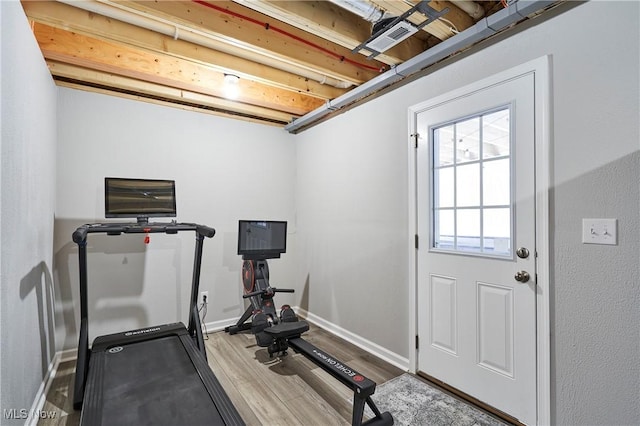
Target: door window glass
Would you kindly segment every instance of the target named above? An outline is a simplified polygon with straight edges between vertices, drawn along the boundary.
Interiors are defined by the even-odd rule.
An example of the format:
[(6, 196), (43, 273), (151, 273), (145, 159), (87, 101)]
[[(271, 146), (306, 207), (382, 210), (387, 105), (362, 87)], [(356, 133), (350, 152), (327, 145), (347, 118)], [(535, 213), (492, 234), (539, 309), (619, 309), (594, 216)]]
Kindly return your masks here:
[(432, 182), (433, 228), (432, 249), (456, 252), (485, 254), (495, 256), (511, 256), (513, 220), (512, 213), (511, 149), (510, 110), (508, 106), (439, 126), (431, 129), (432, 152)]

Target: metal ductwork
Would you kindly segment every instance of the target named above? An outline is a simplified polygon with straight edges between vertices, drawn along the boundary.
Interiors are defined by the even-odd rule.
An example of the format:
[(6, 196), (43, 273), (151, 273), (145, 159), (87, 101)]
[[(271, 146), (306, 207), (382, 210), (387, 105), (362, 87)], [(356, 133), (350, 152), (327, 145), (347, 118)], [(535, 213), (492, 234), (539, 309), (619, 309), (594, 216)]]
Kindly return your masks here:
[(407, 61), (397, 66), (339, 97), (329, 101), (323, 106), (291, 122), (284, 129), (291, 133), (297, 133), (312, 125), (317, 123), (336, 111), (354, 104), (399, 81), (417, 73), (457, 52), (483, 40), (508, 28), (512, 25), (556, 3), (556, 0), (519, 0), (502, 10), (486, 18), (481, 19), (473, 26), (442, 42)]
[[(379, 8), (365, 0), (329, 0), (333, 3), (373, 23), (372, 33), (371, 37), (351, 51), (355, 53), (365, 50), (371, 52), (368, 58), (371, 59), (381, 53), (389, 49), (413, 35), (425, 26), (448, 12), (448, 7), (441, 11), (437, 11), (429, 6), (427, 1), (422, 0), (401, 15), (396, 17)], [(423, 14), (425, 18), (421, 24), (415, 25), (408, 21), (408, 18), (416, 12)]]
[(364, 43), (365, 48), (381, 53), (387, 50), (408, 38), (420, 30), (409, 22), (391, 17), (392, 18), (386, 18), (381, 20), (373, 26), (372, 35), (371, 39)]
[(385, 51), (399, 43), (419, 31), (415, 26), (408, 22), (403, 21), (395, 22), (396, 17), (381, 9), (366, 0), (330, 0), (331, 2), (348, 11), (355, 14), (372, 23), (372, 34), (369, 39), (353, 51), (356, 52), (365, 47), (375, 52), (380, 53)]

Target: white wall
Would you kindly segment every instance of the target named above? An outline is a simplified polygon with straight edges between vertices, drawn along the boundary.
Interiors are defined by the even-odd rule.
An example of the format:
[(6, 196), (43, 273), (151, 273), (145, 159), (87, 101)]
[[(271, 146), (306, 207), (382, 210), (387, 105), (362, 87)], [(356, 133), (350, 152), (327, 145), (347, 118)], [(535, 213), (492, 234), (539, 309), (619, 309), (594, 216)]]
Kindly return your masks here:
[(389, 109), (366, 105), (299, 135), (296, 141), (298, 169), (296, 195), (298, 210), (298, 283), (303, 298), (301, 306), (314, 314), (363, 338), (406, 357), (408, 331), (407, 218), (406, 132), (406, 120), (402, 109), (393, 100)]
[(52, 266), (53, 226), (55, 195), (56, 88), (32, 34), (20, 4), (16, 1), (1, 1), (0, 5), (1, 51), (1, 200), (0, 217), (1, 221), (0, 312), (0, 351), (0, 395), (1, 425), (24, 424), (40, 386), (48, 371), (55, 353), (55, 344), (53, 328), (53, 291)]
[[(289, 220), (289, 253), (270, 263), (274, 283), (281, 287), (291, 279), (295, 256), (295, 213), (293, 193), (295, 174), (295, 148), (292, 136), (277, 128), (114, 97), (61, 88), (58, 103), (59, 131), (55, 252), (55, 270), (59, 308), (59, 331), (64, 349), (76, 347), (79, 323), (77, 247), (71, 240), (71, 234), (79, 224), (104, 221), (104, 176), (176, 179), (178, 221), (203, 223), (217, 229), (216, 237), (205, 240), (200, 290), (210, 291), (206, 323), (238, 318), (243, 310), (240, 278), (241, 258), (237, 254), (237, 220), (242, 219)], [(187, 321), (193, 257), (194, 233), (177, 236), (151, 234), (151, 244), (145, 247), (142, 235), (107, 236), (94, 234), (89, 236), (89, 300), (90, 340), (97, 335), (176, 321)], [(279, 299), (286, 304), (289, 299), (284, 295)]]
[[(565, 12), (529, 25), (527, 30), (471, 51), (461, 59), (403, 87), (299, 134), (296, 139), (298, 176), (296, 191), (298, 210), (298, 282), (306, 290), (310, 311), (407, 358), (410, 346), (408, 308), (408, 208), (407, 191), (408, 107), (520, 64), (550, 54), (553, 62), (552, 185), (551, 191), (552, 415), (553, 424), (636, 424), (640, 415), (640, 288), (640, 174), (639, 83), (640, 67), (639, 4), (635, 2), (593, 2), (566, 5)], [(619, 244), (615, 246), (581, 245), (581, 218), (610, 217), (619, 219)]]

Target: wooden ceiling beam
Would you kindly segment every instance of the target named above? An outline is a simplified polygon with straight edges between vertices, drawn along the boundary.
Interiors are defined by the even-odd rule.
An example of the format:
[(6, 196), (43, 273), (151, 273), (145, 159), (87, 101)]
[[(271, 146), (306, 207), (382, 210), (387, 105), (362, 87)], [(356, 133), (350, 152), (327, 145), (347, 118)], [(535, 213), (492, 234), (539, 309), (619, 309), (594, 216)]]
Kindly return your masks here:
[[(112, 43), (51, 27), (40, 23), (33, 23), (33, 30), (45, 58), (84, 67), (187, 90), (224, 98), (223, 83), (224, 74), (199, 64), (166, 55)], [(238, 83), (241, 92), (237, 101), (283, 111), (293, 114), (302, 115), (324, 104), (324, 100), (301, 94), (272, 87), (259, 83), (241, 79)]]
[(281, 22), (230, 1), (210, 1), (205, 5), (192, 1), (119, 1), (114, 3), (190, 27), (231, 44), (237, 49), (245, 49), (269, 56), (274, 59), (328, 75), (333, 78), (350, 82), (359, 85), (378, 75), (384, 64), (377, 61), (365, 61), (361, 55), (351, 53), (348, 49), (336, 45), (320, 37)]
[(116, 20), (61, 3), (49, 1), (24, 1), (23, 6), (28, 17), (32, 20), (58, 28), (69, 30), (82, 34), (107, 40), (122, 42), (134, 46), (192, 61), (209, 66), (222, 72), (230, 73), (279, 88), (296, 91), (327, 100), (335, 98), (343, 94), (346, 90), (317, 82), (292, 73), (266, 66), (256, 62), (180, 40)]
[(276, 110), (234, 102), (226, 99), (157, 84), (122, 76), (50, 60), (47, 60), (47, 64), (58, 85), (89, 91), (113, 94), (151, 102), (174, 103), (177, 107), (195, 110), (203, 110), (220, 115), (238, 117), (254, 121), (263, 121), (283, 125), (292, 121), (297, 116)]
[(268, 120), (261, 117), (241, 114), (235, 114), (229, 111), (224, 111), (213, 108), (207, 108), (205, 104), (199, 105), (191, 105), (170, 100), (158, 98), (149, 97), (142, 94), (134, 94), (124, 93), (108, 88), (98, 88), (85, 85), (80, 82), (76, 82), (56, 80), (56, 86), (65, 87), (73, 89), (123, 98), (143, 102), (177, 108), (188, 111), (205, 113), (218, 116), (236, 119), (263, 124), (271, 125), (283, 128), (285, 124), (281, 122)]
[[(358, 46), (372, 35), (372, 23), (368, 22), (362, 18), (326, 0), (316, 1), (245, 0), (233, 0), (239, 3), (279, 20), (286, 22), (301, 29), (321, 36), (351, 50)], [(425, 50), (424, 43), (416, 37), (412, 37), (376, 57), (376, 59), (389, 65), (399, 64), (415, 56)], [(368, 55), (372, 52), (363, 49), (362, 54)]]

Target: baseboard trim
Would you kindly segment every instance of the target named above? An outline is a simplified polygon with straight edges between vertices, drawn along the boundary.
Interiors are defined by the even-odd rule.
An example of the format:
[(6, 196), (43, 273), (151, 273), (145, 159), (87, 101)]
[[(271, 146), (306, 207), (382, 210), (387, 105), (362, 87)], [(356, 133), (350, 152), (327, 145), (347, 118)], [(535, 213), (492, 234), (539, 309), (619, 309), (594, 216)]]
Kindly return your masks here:
[(236, 324), (240, 317), (236, 317), (238, 318), (234, 318), (209, 322), (205, 323), (203, 327), (203, 332), (215, 332), (223, 330), (228, 326)]
[(36, 393), (32, 406), (29, 412), (29, 416), (25, 423), (25, 426), (36, 426), (40, 418), (39, 413), (41, 413), (46, 401), (47, 394), (56, 375), (57, 370), (61, 361), (61, 352), (57, 352), (49, 364), (47, 372), (39, 388)]
[(408, 371), (409, 365), (409, 359), (401, 356), (381, 346), (343, 328), (324, 319), (299, 307), (294, 307), (294, 310), (308, 321), (357, 346), (377, 357), (405, 371)]

